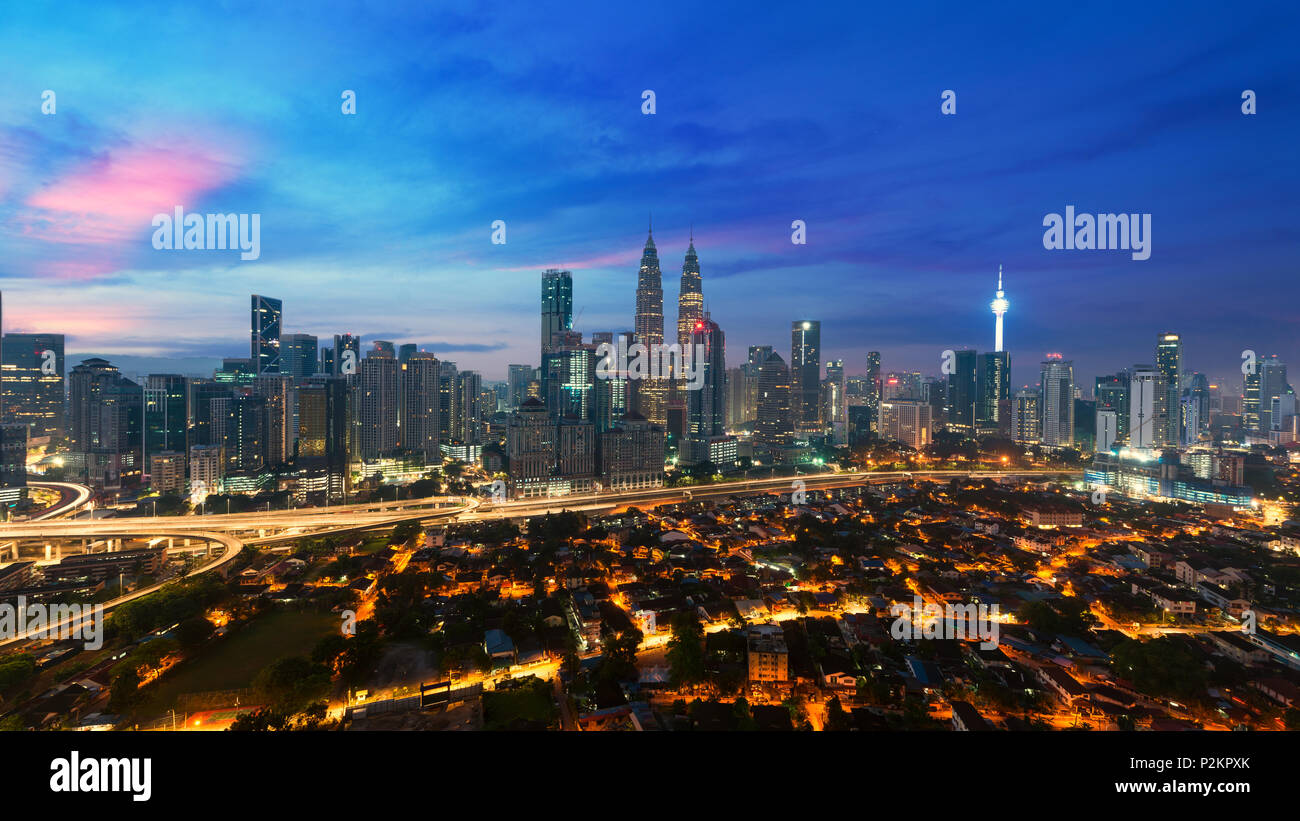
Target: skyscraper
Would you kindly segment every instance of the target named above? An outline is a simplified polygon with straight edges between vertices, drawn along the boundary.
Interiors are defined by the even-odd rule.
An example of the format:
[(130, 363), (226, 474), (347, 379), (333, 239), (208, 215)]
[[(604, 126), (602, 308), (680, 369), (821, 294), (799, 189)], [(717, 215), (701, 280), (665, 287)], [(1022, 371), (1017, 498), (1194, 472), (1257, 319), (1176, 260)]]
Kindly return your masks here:
[(882, 388), (881, 379), (881, 357), (879, 351), (868, 351), (867, 356), (867, 364), (866, 377), (867, 381), (866, 404), (870, 411), (872, 431), (879, 431), (879, 406)]
[(1004, 351), (979, 354), (977, 361), (977, 397), (975, 417), (976, 431), (981, 434), (993, 434), (1009, 431), (1009, 420), (1004, 418), (1010, 396), (1010, 370), (1009, 353)]
[(1115, 421), (1114, 442), (1127, 442), (1129, 428), (1130, 408), (1129, 394), (1131, 375), (1126, 369), (1118, 373), (1099, 376), (1095, 379), (1095, 395), (1097, 412), (1112, 411), (1116, 414)]
[(554, 269), (548, 269), (542, 273), (541, 290), (541, 352), (545, 354), (551, 350), (555, 340), (555, 335), (572, 330), (573, 320), (573, 292), (572, 277), (569, 271)]
[(118, 368), (104, 359), (91, 358), (74, 367), (69, 377), (69, 434), (73, 451), (84, 466), (84, 476), (98, 488), (116, 488), (133, 478), (138, 479), (142, 471), (143, 393), (140, 385), (122, 376)]
[(439, 362), (433, 352), (417, 351), (410, 354), (406, 362), (400, 363), (399, 384), (400, 397), (399, 414), (400, 445), (405, 451), (422, 454), (427, 462), (439, 461), (439, 407), (440, 403)]
[(64, 338), (63, 334), (40, 334), (10, 333), (3, 336), (3, 373), (0, 420), (5, 423), (26, 423), (31, 437), (60, 436), (65, 428)]
[(1132, 369), (1129, 391), (1129, 418), (1128, 443), (1131, 448), (1148, 449), (1157, 445), (1156, 438), (1158, 417), (1155, 412), (1156, 398), (1160, 388), (1160, 379), (1158, 370), (1153, 365), (1137, 365)]
[(1037, 443), (1041, 438), (1041, 393), (1037, 390), (1025, 388), (1016, 391), (1012, 401), (1011, 436), (1014, 441), (1022, 443)]
[(507, 405), (510, 410), (517, 409), (527, 397), (527, 390), (528, 384), (534, 377), (535, 369), (532, 365), (520, 364), (509, 364), (508, 369), (508, 376)]
[(228, 403), (223, 442), (227, 473), (254, 473), (261, 470), (266, 464), (266, 452), (265, 431), (267, 416), (265, 397), (256, 395), (237, 396)]
[(469, 445), (481, 444), (482, 438), (482, 384), (480, 375), (474, 371), (460, 371), (457, 376), (457, 384), (459, 396), (457, 422), (454, 439), (458, 442)]
[(947, 375), (949, 383), (947, 394), (946, 414), (948, 427), (970, 434), (974, 434), (978, 391), (977, 374), (977, 355), (974, 350), (963, 349), (954, 351), (953, 372)]
[(994, 299), (991, 303), (991, 308), (995, 318), (995, 353), (1003, 351), (1003, 317), (1009, 306), (1009, 302), (1006, 300), (1002, 282), (1002, 266), (999, 264), (998, 283)]
[(832, 444), (839, 446), (848, 445), (848, 409), (847, 380), (842, 360), (827, 361), (826, 370), (826, 378), (823, 384), (822, 408), (822, 416), (832, 435)]
[(1074, 383), (1072, 362), (1063, 360), (1059, 354), (1049, 354), (1047, 359), (1042, 362), (1041, 374), (1042, 406), (1042, 443), (1048, 446), (1059, 447), (1072, 445), (1074, 440)]
[(333, 364), (332, 376), (350, 376), (356, 373), (360, 358), (360, 338), (351, 334), (335, 334), (334, 339)]
[(699, 387), (686, 391), (687, 413), (687, 429), (682, 454), (687, 465), (710, 461), (710, 444), (725, 435), (726, 407), (725, 360), (725, 337), (718, 325), (706, 315), (697, 320), (687, 342), (691, 350), (703, 350), (703, 356), (693, 362)]
[[(651, 353), (664, 343), (664, 330), (662, 276), (656, 250), (651, 231), (648, 235), (643, 251), (639, 270), (634, 327), (637, 342), (646, 346)], [(665, 426), (667, 418), (667, 383), (658, 379), (659, 374), (653, 373), (636, 386), (637, 410), (654, 425)]]
[(679, 292), (677, 326), (677, 341), (682, 351), (690, 350), (691, 338), (696, 329), (696, 323), (704, 317), (703, 307), (702, 280), (698, 258), (693, 242), (693, 231), (682, 268)]
[(792, 334), (790, 372), (791, 376), (791, 403), (796, 427), (812, 429), (820, 426), (820, 384), (821, 380), (820, 341), (820, 321), (810, 320), (796, 320), (790, 325)]
[(761, 367), (759, 374), (759, 390), (754, 438), (754, 453), (769, 464), (780, 460), (782, 452), (790, 443), (794, 429), (792, 407), (790, 370), (779, 354), (771, 353)]
[(318, 338), (313, 335), (301, 333), (281, 336), (281, 372), (299, 381), (316, 374), (318, 359)]
[(251, 341), (250, 356), (255, 374), (276, 373), (281, 372), (281, 342), (282, 300), (253, 294), (251, 298)]
[(327, 500), (344, 499), (346, 477), (348, 473), (348, 392), (346, 380), (340, 377), (319, 376), (309, 378), (298, 392), (297, 464), (306, 476), (323, 478)]
[(1259, 388), (1259, 430), (1264, 431), (1279, 429), (1281, 420), (1273, 420), (1272, 408), (1275, 399), (1291, 392), (1288, 381), (1286, 363), (1274, 354), (1260, 359), (1257, 363), (1257, 368), (1260, 375)]
[(1156, 366), (1160, 383), (1156, 392), (1154, 413), (1156, 418), (1153, 442), (1157, 445), (1178, 446), (1181, 423), (1180, 405), (1181, 385), (1181, 341), (1179, 335), (1172, 333), (1161, 333), (1158, 338), (1156, 353)]
[(398, 442), (398, 363), (392, 351), (377, 345), (362, 359), (357, 372), (358, 448), (357, 457), (363, 460), (374, 460), (395, 450)]
[(187, 404), (187, 378), (177, 374), (149, 374), (144, 390), (144, 447), (143, 466), (148, 468), (150, 455), (163, 451), (186, 452), (188, 423)]

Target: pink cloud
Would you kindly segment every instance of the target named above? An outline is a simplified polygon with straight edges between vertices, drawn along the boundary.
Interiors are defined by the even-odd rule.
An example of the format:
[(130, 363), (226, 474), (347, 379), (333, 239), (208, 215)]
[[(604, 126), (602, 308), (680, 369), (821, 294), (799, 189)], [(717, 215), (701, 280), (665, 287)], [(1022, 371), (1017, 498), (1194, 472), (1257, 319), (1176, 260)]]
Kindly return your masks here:
[(21, 222), (22, 234), (42, 241), (77, 244), (110, 245), (142, 236), (151, 230), (150, 222), (156, 213), (170, 213), (175, 205), (188, 206), (196, 197), (237, 177), (240, 164), (221, 149), (188, 141), (170, 145), (129, 145), (113, 148), (67, 173), (29, 197), (26, 204), (31, 210)]

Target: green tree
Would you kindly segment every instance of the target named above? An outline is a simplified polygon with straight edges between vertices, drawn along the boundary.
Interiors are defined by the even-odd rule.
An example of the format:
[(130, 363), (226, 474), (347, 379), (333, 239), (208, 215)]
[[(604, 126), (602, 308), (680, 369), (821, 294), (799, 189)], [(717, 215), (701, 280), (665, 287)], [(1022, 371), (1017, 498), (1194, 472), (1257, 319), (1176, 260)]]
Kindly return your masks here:
[(668, 643), (666, 657), (670, 666), (670, 681), (676, 687), (696, 685), (705, 679), (705, 658), (703, 644), (704, 630), (694, 611), (685, 611), (674, 616), (670, 623), (672, 636)]

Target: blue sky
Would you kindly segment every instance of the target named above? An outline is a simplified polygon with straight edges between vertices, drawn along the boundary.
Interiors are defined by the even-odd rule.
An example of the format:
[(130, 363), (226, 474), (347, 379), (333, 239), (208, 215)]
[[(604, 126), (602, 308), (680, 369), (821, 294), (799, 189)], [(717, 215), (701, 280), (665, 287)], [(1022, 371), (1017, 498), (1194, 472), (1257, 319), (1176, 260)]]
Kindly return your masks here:
[[(509, 362), (537, 362), (539, 271), (552, 265), (574, 269), (576, 326), (585, 332), (630, 328), (647, 214), (653, 211), (671, 327), (682, 258), (693, 223), (708, 307), (727, 335), (728, 359), (737, 364), (751, 343), (787, 348), (792, 318), (822, 319), (825, 354), (862, 373), (867, 349), (882, 350), (884, 368), (936, 372), (943, 348), (993, 346), (989, 301), (1001, 263), (1011, 304), (1006, 323), (1015, 385), (1033, 383), (1045, 351), (1074, 359), (1080, 379), (1152, 359), (1158, 331), (1183, 333), (1187, 365), (1237, 386), (1241, 350), (1248, 348), (1297, 360), (1297, 127), (1300, 117), (1295, 9), (1215, 4), (835, 4), (766, 10), (759, 4), (331, 4), (220, 2), (185, 10), (166, 5), (34, 4), (10, 9), (0, 33), (0, 277), (7, 330), (67, 332), (68, 350), (153, 357), (247, 356), (248, 294), (265, 293), (285, 300), (285, 331), (415, 342), (496, 380)], [(1070, 204), (1082, 211), (1151, 213), (1154, 237), (1149, 261), (1110, 251), (1045, 251), (1042, 218)], [(236, 252), (154, 250), (150, 216), (173, 209), (261, 214), (261, 259), (241, 262)], [(807, 245), (790, 244), (791, 220), (807, 221)], [(1240, 113), (1242, 89), (1258, 94), (1258, 115)], [(957, 91), (957, 115), (940, 114), (942, 90)], [(342, 90), (356, 90), (357, 115), (340, 113)], [(507, 244), (490, 244), (490, 223), (507, 222)], [(641, 114), (642, 90), (657, 92), (657, 114)], [(42, 90), (57, 92), (56, 114), (40, 113)]]

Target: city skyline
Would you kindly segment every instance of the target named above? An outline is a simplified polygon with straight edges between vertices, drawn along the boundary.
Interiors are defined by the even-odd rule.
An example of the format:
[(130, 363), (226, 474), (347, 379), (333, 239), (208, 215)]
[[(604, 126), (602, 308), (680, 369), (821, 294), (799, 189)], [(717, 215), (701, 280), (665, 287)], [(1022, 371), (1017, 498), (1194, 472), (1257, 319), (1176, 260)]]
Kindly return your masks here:
[[(881, 47), (867, 50), (818, 15), (863, 16), (864, 10), (807, 13), (819, 39), (786, 38), (783, 21), (750, 13), (741, 28), (724, 12), (695, 12), (642, 33), (629, 13), (608, 11), (597, 20), (424, 13), (409, 37), (440, 36), (440, 54), (406, 66), (367, 45), (393, 33), (393, 18), (269, 11), (219, 85), (151, 20), (90, 6), (66, 23), (98, 31), (117, 15), (137, 34), (136, 50), (171, 67), (164, 77), (127, 64), (105, 73), (106, 61), (9, 32), (0, 62), (14, 81), (0, 108), (7, 151), (0, 155), (0, 286), (10, 292), (9, 331), (68, 334), (68, 351), (150, 357), (239, 355), (246, 295), (267, 292), (286, 302), (286, 331), (409, 340), (498, 380), (510, 363), (533, 362), (534, 335), (514, 331), (536, 321), (536, 276), (549, 267), (574, 271), (574, 314), (583, 331), (630, 329), (639, 225), (653, 211), (661, 252), (674, 263), (696, 237), (708, 308), (737, 355), (753, 344), (779, 344), (788, 321), (806, 315), (825, 323), (824, 359), (843, 359), (850, 375), (864, 372), (866, 350), (881, 350), (885, 369), (935, 372), (940, 350), (992, 347), (985, 300), (993, 266), (1004, 264), (1014, 302), (1005, 330), (1015, 386), (1031, 384), (1044, 352), (1060, 351), (1074, 361), (1080, 381), (1146, 360), (1150, 334), (1169, 328), (1183, 334), (1185, 362), (1219, 380), (1235, 376), (1244, 348), (1296, 360), (1295, 321), (1269, 293), (1287, 293), (1297, 230), (1286, 155), (1297, 116), (1285, 78), (1295, 59), (1283, 47), (1286, 13), (1243, 12), (1228, 22), (1190, 11), (1171, 24), (1156, 10), (1133, 10), (1128, 30), (1081, 18), (1076, 40), (1032, 37), (1018, 10), (958, 11), (936, 26), (921, 12), (897, 9), (871, 19)], [(1067, 207), (1153, 214), (1153, 256), (1048, 251), (1042, 246), (1042, 217)], [(221, 251), (167, 252), (150, 247), (150, 217), (176, 208), (262, 214), (262, 256), (251, 262)], [(267, 70), (286, 56), (278, 36), (290, 27), (357, 29), (356, 44), (304, 36), (287, 54), (331, 71)], [(660, 45), (683, 40), (686, 25), (712, 48), (688, 69), (663, 60)], [(766, 45), (780, 48), (787, 70), (731, 66), (727, 57)], [(483, 52), (524, 28), (546, 32), (548, 47)], [(920, 34), (943, 47), (928, 63), (894, 45)], [(598, 25), (601, 45), (579, 61), (552, 46), (581, 41)], [(169, 24), (200, 31), (213, 22), (206, 13), (184, 12)], [(1260, 114), (1248, 118), (1238, 110), (1246, 87), (1260, 94)], [(785, 75), (819, 78), (831, 93), (811, 95)], [(41, 115), (41, 90), (59, 92), (57, 113)], [(509, 227), (506, 245), (491, 244), (491, 223), (500, 218)], [(1158, 23), (1184, 35), (1154, 42), (1144, 34)], [(941, 91), (957, 91), (957, 114), (940, 114)], [(357, 93), (357, 115), (340, 114), (340, 92)], [(807, 245), (789, 242), (794, 219), (807, 221)], [(656, 114), (641, 114), (643, 88), (657, 92)], [(17, 23), (39, 24), (40, 11), (19, 10)], [(188, 91), (198, 83), (215, 89), (198, 101)], [(988, 49), (994, 35), (1011, 48)]]

